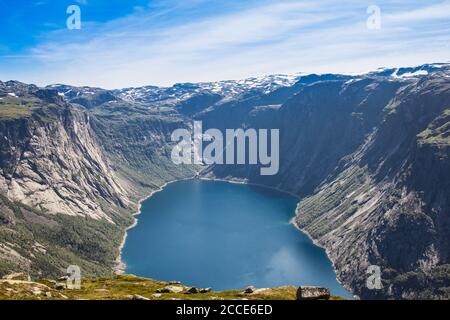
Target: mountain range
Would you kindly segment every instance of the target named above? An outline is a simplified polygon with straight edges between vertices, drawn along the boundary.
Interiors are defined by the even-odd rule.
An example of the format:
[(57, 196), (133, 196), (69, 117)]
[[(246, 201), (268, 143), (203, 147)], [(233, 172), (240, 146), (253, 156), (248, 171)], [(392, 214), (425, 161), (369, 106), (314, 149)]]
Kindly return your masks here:
[[(126, 229), (134, 223), (133, 213), (137, 211), (140, 201), (169, 181), (197, 177), (235, 181), (264, 185), (294, 194), (300, 198), (293, 223), (326, 250), (334, 266), (338, 279), (357, 296), (366, 299), (420, 299), (450, 298), (450, 65), (440, 63), (407, 68), (385, 68), (363, 74), (313, 74), (277, 75), (234, 81), (176, 84), (171, 87), (150, 86), (112, 90), (64, 85), (51, 85), (43, 88), (15, 81), (0, 82), (0, 275), (13, 271), (26, 271), (36, 277), (57, 276), (71, 264), (79, 265), (86, 276), (104, 276), (112, 273)], [(175, 165), (170, 158), (172, 146), (171, 133), (178, 128), (192, 129), (193, 120), (203, 122), (204, 129), (249, 128), (280, 129), (280, 170), (276, 176), (260, 176), (259, 165), (221, 165), (203, 166)], [(382, 271), (382, 290), (369, 290), (366, 285), (367, 270), (370, 265), (378, 265)]]

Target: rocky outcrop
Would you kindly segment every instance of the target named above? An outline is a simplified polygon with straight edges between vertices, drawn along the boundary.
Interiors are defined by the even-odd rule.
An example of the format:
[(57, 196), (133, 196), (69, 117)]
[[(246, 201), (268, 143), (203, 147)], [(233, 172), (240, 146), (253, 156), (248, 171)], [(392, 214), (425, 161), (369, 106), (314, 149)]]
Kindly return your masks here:
[(183, 287), (179, 286), (170, 285), (156, 290), (157, 293), (179, 293), (184, 291), (185, 289)]
[(23, 273), (14, 273), (7, 275), (2, 278), (5, 280), (14, 280), (30, 282), (31, 281), (31, 277), (27, 274)]
[[(92, 132), (89, 115), (82, 110), (72, 107), (61, 106), (32, 116), (28, 118), (8, 121), (0, 121), (1, 167), (0, 189), (10, 200), (20, 202), (28, 206), (53, 213), (59, 213), (111, 220), (108, 214), (108, 206), (114, 206), (120, 208), (126, 208), (131, 205), (124, 190), (121, 186), (119, 180), (111, 168)], [(48, 117), (53, 117), (52, 121), (48, 121)]]
[(321, 287), (307, 286), (300, 286), (297, 291), (297, 300), (329, 300), (331, 295), (330, 294), (330, 290), (326, 288)]

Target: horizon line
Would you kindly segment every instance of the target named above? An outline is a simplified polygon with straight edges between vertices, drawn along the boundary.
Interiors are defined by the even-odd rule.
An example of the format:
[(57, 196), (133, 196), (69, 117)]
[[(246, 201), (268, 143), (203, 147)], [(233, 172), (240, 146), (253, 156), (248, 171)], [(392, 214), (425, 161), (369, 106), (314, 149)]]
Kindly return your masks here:
[(354, 76), (352, 77), (367, 75), (382, 70), (410, 68), (415, 68), (427, 66), (437, 66), (450, 65), (450, 60), (445, 62), (430, 62), (416, 65), (404, 66), (385, 66), (379, 67), (362, 72), (314, 72), (310, 73), (306, 72), (284, 73), (273, 73), (256, 76), (252, 76), (243, 78), (227, 79), (212, 81), (186, 82), (173, 82), (172, 85), (166, 86), (147, 84), (139, 86), (129, 86), (112, 88), (108, 88), (99, 86), (81, 85), (74, 85), (67, 83), (52, 83), (42, 86), (40, 86), (34, 83), (30, 83), (15, 79), (3, 80), (0, 79), (0, 82), (4, 83), (11, 82), (16, 82), (28, 85), (33, 85), (39, 88), (46, 88), (54, 86), (68, 86), (76, 88), (86, 88), (99, 89), (109, 91), (150, 87), (161, 89), (171, 88), (177, 85), (190, 84), (196, 85), (226, 82), (234, 82), (276, 76), (282, 76), (293, 77), (298, 76), (299, 78), (314, 75), (331, 75)]

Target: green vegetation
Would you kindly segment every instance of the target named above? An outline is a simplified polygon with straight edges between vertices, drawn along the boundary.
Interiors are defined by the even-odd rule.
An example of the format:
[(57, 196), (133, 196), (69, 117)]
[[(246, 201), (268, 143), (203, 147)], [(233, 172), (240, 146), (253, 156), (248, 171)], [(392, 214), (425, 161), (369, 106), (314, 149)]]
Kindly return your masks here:
[[(340, 174), (336, 180), (340, 182), (325, 187), (314, 195), (306, 198), (301, 201), (298, 206), (298, 210), (301, 214), (297, 220), (299, 226), (307, 230), (313, 238), (317, 239), (331, 231), (336, 225), (340, 225), (353, 215), (364, 203), (371, 200), (365, 196), (358, 200), (354, 200), (359, 195), (363, 195), (369, 191), (371, 187), (370, 181), (368, 179), (367, 168), (361, 168), (353, 165), (349, 169)], [(321, 219), (334, 210), (338, 210), (342, 213), (337, 220)]]
[[(232, 290), (228, 291), (191, 294), (186, 294), (187, 287), (180, 284), (175, 284), (137, 277), (132, 275), (122, 275), (109, 278), (83, 279), (81, 283), (81, 289), (76, 290), (66, 289), (59, 290), (53, 289), (55, 285), (55, 281), (49, 280), (41, 280), (34, 283), (21, 283), (11, 284), (4, 281), (0, 281), (0, 300), (4, 300), (8, 299), (15, 300), (31, 299), (36, 300), (48, 299), (59, 300), (67, 299), (72, 300), (128, 300), (133, 299), (135, 295), (152, 300), (234, 300), (295, 300), (297, 288), (290, 286), (286, 286), (278, 288), (269, 288), (253, 294), (247, 294), (240, 290)], [(169, 285), (182, 288), (184, 292), (176, 293), (157, 293), (157, 290), (165, 287)], [(40, 288), (40, 294), (33, 293), (33, 288)], [(333, 296), (330, 300), (341, 300), (342, 298)]]
[(420, 145), (421, 144), (430, 144), (440, 146), (450, 146), (450, 109), (446, 109), (440, 116), (433, 121), (429, 127), (418, 135)]
[(91, 124), (103, 148), (117, 172), (127, 180), (132, 182), (134, 192), (130, 192), (131, 199), (136, 201), (145, 196), (152, 190), (157, 189), (167, 182), (194, 176), (198, 168), (190, 165), (176, 165), (170, 160), (172, 145), (170, 138), (172, 131), (186, 126), (186, 120), (172, 110), (161, 108), (154, 109), (143, 108), (138, 105), (130, 105), (122, 103), (111, 102), (91, 110), (93, 115)]
[(0, 118), (16, 118), (27, 117), (31, 115), (33, 111), (41, 107), (39, 99), (33, 98), (20, 98), (9, 96), (0, 98)]
[[(36, 277), (52, 277), (63, 274), (68, 266), (74, 264), (79, 265), (87, 277), (106, 276), (112, 275), (112, 269), (122, 239), (124, 227), (131, 223), (131, 215), (128, 214), (129, 219), (116, 220), (118, 224), (113, 224), (107, 221), (81, 217), (72, 217), (60, 214), (52, 215), (18, 203), (13, 203), (0, 194), (0, 276), (19, 271), (27, 272)], [(16, 253), (12, 255), (2, 255), (2, 251), (6, 252), (12, 250)]]
[(435, 267), (431, 271), (425, 272), (417, 271), (419, 272), (412, 271), (404, 273), (396, 270), (387, 266), (382, 268), (382, 289), (378, 291), (368, 291), (365, 285), (365, 277), (357, 277), (354, 282), (355, 284), (355, 291), (369, 295), (374, 299), (383, 299), (390, 293), (395, 295), (399, 299), (412, 299), (429, 300), (450, 299), (450, 264), (444, 264)]
[(1, 105), (0, 108), (0, 118), (18, 118), (25, 117), (31, 115), (32, 109), (30, 108), (22, 107), (18, 107), (14, 105)]

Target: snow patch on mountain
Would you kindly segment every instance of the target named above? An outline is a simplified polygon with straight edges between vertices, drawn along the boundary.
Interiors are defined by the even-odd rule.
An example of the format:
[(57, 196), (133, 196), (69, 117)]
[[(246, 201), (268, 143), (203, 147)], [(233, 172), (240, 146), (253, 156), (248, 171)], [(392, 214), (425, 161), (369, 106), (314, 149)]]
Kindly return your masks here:
[(148, 86), (136, 88), (128, 88), (115, 91), (122, 99), (133, 102), (156, 103), (160, 105), (170, 105), (184, 101), (200, 93), (207, 94), (213, 94), (222, 96), (222, 101), (232, 100), (239, 96), (253, 91), (257, 91), (264, 94), (267, 94), (281, 87), (291, 86), (301, 79), (302, 74), (286, 75), (279, 74), (259, 77), (255, 77), (239, 80), (229, 80), (213, 82), (193, 83), (178, 83), (171, 87), (162, 87)]

